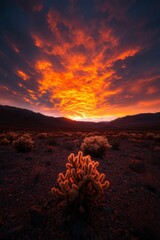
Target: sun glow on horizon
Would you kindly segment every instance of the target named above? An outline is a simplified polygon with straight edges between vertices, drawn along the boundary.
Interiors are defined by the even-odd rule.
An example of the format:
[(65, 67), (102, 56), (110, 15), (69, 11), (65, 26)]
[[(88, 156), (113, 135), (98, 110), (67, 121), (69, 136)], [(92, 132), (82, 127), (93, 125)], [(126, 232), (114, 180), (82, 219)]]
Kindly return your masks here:
[(89, 118), (85, 117), (75, 116), (73, 117), (71, 116), (67, 118), (77, 121), (92, 122), (100, 122), (107, 121), (105, 122), (111, 121), (117, 118), (119, 116), (113, 116), (107, 115), (109, 116), (99, 117), (87, 117)]

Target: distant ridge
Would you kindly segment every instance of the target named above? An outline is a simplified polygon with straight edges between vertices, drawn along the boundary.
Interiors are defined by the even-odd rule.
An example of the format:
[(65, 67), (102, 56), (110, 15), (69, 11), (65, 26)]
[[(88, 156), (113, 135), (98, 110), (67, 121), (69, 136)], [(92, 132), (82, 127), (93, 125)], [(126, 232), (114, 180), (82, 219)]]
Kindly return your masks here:
[[(25, 129), (38, 130), (43, 129), (41, 130), (46, 130), (73, 129), (94, 129), (99, 128), (98, 124), (96, 123), (85, 122), (75, 121), (67, 118), (61, 117), (52, 117), (46, 116), (40, 113), (36, 113), (30, 110), (9, 106), (4, 106), (0, 105), (0, 129)], [(103, 128), (105, 125), (104, 123)]]
[(9, 106), (4, 106), (0, 105), (0, 130), (18, 130), (22, 129), (31, 130), (62, 130), (60, 129), (67, 130), (93, 130), (116, 129), (124, 129), (128, 130), (129, 129), (142, 130), (146, 129), (147, 130), (151, 129), (156, 130), (160, 130), (160, 112), (156, 113), (145, 113), (119, 118), (109, 122), (101, 122), (97, 123), (91, 122), (76, 121), (62, 117), (52, 117), (46, 116), (40, 113), (36, 113), (32, 111), (15, 107)]
[(110, 127), (118, 129), (151, 129), (160, 130), (160, 112), (156, 112), (158, 113), (144, 113), (133, 115), (126, 116), (124, 117), (118, 118), (108, 123), (107, 127), (111, 128)]

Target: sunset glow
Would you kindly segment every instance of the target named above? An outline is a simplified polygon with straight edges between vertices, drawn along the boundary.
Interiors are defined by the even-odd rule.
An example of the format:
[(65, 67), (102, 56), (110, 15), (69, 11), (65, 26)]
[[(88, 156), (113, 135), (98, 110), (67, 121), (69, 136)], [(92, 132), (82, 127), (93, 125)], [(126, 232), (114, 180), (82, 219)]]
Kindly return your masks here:
[(4, 104), (26, 108), (49, 115), (56, 116), (64, 116), (76, 120), (99, 121), (111, 120), (117, 117), (132, 114), (143, 112), (155, 112), (160, 110), (160, 62), (158, 52), (160, 52), (158, 41), (160, 37), (158, 33), (159, 26), (158, 1), (116, 1), (116, 5), (113, 1), (57, 1), (29, 1), (25, 4), (19, 0), (14, 3), (4, 3), (2, 16), (3, 22), (2, 36), (0, 53), (1, 57), (0, 86), (0, 104)]
[(18, 76), (24, 80), (24, 81), (29, 79), (29, 76), (27, 74), (20, 70), (18, 70), (17, 73)]

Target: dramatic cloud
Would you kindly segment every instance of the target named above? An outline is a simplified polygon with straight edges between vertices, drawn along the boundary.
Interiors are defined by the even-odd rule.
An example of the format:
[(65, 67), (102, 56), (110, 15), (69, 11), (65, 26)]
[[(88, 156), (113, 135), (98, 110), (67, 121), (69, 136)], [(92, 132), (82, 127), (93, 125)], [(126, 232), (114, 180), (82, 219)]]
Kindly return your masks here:
[(69, 117), (74, 119), (95, 120), (105, 120), (129, 114), (135, 114), (141, 112), (154, 112), (159, 111), (160, 101), (160, 60), (159, 56), (160, 50), (160, 13), (159, 15), (160, 6), (159, 1), (145, 0), (133, 0), (129, 1), (125, 0), (114, 1), (110, 0), (106, 1), (100, 0), (70, 0), (60, 1), (38, 0), (30, 1), (15, 0), (3, 2), (1, 8), (0, 68), (0, 103), (5, 104), (23, 107), (51, 115)]

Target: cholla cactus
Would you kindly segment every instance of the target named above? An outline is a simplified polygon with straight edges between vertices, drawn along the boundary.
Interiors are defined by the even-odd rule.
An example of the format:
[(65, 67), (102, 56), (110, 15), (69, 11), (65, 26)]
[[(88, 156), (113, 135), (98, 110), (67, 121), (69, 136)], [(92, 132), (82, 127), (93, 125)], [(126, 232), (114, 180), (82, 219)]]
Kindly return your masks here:
[(111, 146), (108, 141), (108, 139), (103, 136), (92, 136), (90, 137), (85, 137), (82, 143), (81, 148), (84, 153), (87, 154), (91, 155), (93, 157), (103, 157), (105, 154), (106, 149), (110, 149), (111, 147)]
[(29, 151), (33, 148), (34, 144), (34, 140), (33, 142), (29, 134), (24, 134), (24, 135), (19, 137), (18, 139), (13, 142), (13, 146), (20, 152), (27, 152)]
[(67, 170), (65, 174), (61, 173), (59, 174), (58, 179), (58, 185), (59, 185), (56, 189), (54, 186), (51, 190), (54, 195), (59, 199), (61, 200), (60, 206), (65, 206), (69, 204), (71, 202), (73, 207), (73, 202), (77, 204), (79, 208), (83, 207), (85, 203), (92, 203), (97, 201), (101, 195), (102, 192), (109, 186), (109, 182), (105, 180), (105, 174), (100, 174), (97, 169), (99, 162), (95, 161), (93, 161), (89, 155), (84, 157), (82, 152), (80, 150), (77, 156), (74, 156), (73, 152), (68, 158), (68, 162), (66, 165)]

